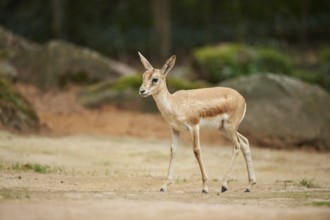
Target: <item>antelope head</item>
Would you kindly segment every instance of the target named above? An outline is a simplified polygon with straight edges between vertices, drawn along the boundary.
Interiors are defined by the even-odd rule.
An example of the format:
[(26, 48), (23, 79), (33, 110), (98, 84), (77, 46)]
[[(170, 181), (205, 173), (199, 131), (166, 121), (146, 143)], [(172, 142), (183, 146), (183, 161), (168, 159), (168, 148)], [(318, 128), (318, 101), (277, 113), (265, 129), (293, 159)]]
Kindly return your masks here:
[(175, 64), (176, 56), (174, 55), (168, 59), (161, 69), (154, 69), (147, 59), (139, 52), (138, 53), (139, 55), (142, 63), (146, 70), (143, 75), (143, 82), (140, 88), (139, 92), (142, 97), (147, 97), (151, 95), (155, 95), (159, 93), (165, 86), (166, 90), (166, 76)]

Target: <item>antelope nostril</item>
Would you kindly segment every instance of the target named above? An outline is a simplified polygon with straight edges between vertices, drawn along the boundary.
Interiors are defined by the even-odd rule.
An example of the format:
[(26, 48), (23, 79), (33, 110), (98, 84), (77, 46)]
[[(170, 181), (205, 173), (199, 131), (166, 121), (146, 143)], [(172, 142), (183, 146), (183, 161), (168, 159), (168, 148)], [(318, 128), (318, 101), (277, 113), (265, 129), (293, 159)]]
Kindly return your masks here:
[(139, 93), (144, 94), (145, 90), (144, 89), (139, 91), (141, 92)]

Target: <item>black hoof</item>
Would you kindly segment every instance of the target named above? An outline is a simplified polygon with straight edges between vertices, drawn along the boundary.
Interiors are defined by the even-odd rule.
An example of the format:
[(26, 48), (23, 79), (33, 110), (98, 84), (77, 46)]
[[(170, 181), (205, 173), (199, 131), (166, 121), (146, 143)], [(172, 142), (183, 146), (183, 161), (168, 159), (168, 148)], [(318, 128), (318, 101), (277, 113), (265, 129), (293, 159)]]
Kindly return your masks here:
[(204, 189), (202, 191), (203, 194), (208, 194), (208, 191)]
[(160, 192), (165, 192), (165, 190), (166, 189), (162, 188), (161, 187)]
[(246, 193), (250, 192), (250, 189), (246, 188), (244, 192), (246, 192)]
[(222, 193), (227, 191), (227, 188), (223, 186), (222, 185), (221, 190)]

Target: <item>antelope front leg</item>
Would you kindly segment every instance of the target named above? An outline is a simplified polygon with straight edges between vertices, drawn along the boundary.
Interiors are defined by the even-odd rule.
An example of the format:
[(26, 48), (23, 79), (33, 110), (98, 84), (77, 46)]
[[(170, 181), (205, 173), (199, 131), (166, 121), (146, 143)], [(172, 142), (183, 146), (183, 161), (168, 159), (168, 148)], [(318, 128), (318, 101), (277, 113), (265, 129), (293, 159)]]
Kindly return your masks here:
[(227, 132), (225, 135), (231, 140), (234, 145), (234, 146), (233, 150), (232, 155), (228, 169), (226, 173), (223, 178), (223, 184), (222, 182), (221, 192), (223, 192), (227, 191), (228, 187), (228, 182), (230, 175), (231, 172), (234, 166), (236, 160), (239, 153), (240, 147), (240, 145), (236, 131), (230, 131), (232, 132)]
[(171, 129), (172, 136), (171, 149), (170, 147), (171, 153), (171, 155), (170, 162), (168, 170), (167, 179), (165, 183), (162, 186), (160, 190), (161, 192), (165, 192), (167, 191), (167, 187), (171, 184), (173, 180), (174, 168), (175, 160), (175, 156), (177, 148), (179, 135), (179, 131), (177, 131), (173, 129)]
[(200, 169), (202, 177), (203, 184), (203, 188), (202, 193), (208, 193), (208, 178), (202, 159), (200, 144), (199, 131), (199, 125), (197, 125), (192, 128), (193, 147), (193, 151), (198, 162)]

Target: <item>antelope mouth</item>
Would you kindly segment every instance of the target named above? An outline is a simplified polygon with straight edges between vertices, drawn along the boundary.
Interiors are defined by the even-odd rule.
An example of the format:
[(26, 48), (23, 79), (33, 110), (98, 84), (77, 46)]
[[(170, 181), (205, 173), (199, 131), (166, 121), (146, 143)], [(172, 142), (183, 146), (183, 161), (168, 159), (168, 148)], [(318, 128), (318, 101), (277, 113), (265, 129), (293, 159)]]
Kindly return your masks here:
[(146, 97), (150, 96), (151, 93), (149, 92), (140, 92), (140, 94), (142, 97)]

